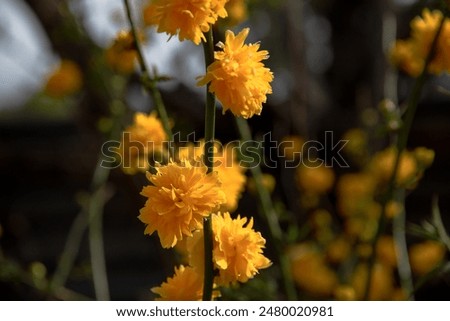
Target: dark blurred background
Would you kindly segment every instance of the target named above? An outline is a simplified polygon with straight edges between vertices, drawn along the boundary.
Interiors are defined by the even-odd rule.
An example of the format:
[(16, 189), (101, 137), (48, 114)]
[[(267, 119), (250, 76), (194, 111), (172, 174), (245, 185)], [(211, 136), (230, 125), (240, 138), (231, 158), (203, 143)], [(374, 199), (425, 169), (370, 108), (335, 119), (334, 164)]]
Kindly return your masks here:
[[(92, 74), (92, 59), (111, 42), (117, 30), (127, 26), (121, 1), (1, 0), (0, 11), (7, 16), (0, 23), (0, 158), (2, 190), (0, 197), (0, 221), (3, 231), (0, 239), (2, 254), (16, 263), (24, 271), (28, 271), (33, 262), (42, 262), (50, 276), (53, 272), (72, 223), (80, 211), (84, 193), (88, 192), (101, 145), (106, 138), (97, 131), (97, 124), (108, 112), (108, 100), (95, 82), (87, 82), (81, 96), (51, 105), (41, 93), (46, 75), (55, 61), (63, 57), (77, 61), (85, 75)], [(254, 117), (250, 122), (254, 135), (259, 136), (271, 130), (275, 140), (294, 134), (310, 139), (323, 140), (325, 131), (333, 131), (338, 138), (350, 127), (374, 128), (380, 121), (376, 106), (385, 97), (403, 102), (407, 97), (413, 80), (393, 71), (386, 57), (390, 45), (395, 38), (408, 36), (410, 19), (420, 13), (422, 4), (414, 1), (298, 0), (262, 1), (252, 0), (250, 4), (249, 19), (241, 25), (251, 27), (250, 42), (261, 41), (261, 47), (271, 52), (267, 64), (275, 74), (274, 94), (270, 96), (261, 116)], [(124, 175), (118, 168), (111, 173), (108, 187), (112, 195), (104, 210), (104, 239), (111, 298), (115, 300), (151, 299), (150, 287), (160, 284), (173, 270), (173, 258), (160, 248), (157, 238), (143, 235), (143, 225), (136, 217), (144, 203), (136, 177)], [(436, 159), (417, 188), (408, 197), (406, 207), (409, 220), (419, 223), (430, 214), (431, 199), (434, 194), (439, 196), (442, 215), (447, 223), (450, 209), (450, 150), (448, 146), (450, 140), (449, 77), (445, 74), (432, 80), (427, 86), (414, 123), (408, 146), (424, 146), (436, 150)], [(166, 35), (156, 35), (152, 30), (146, 51), (149, 62), (174, 79), (161, 87), (168, 110), (176, 121), (176, 129), (186, 133), (195, 130), (202, 138), (203, 122), (203, 89), (195, 88), (195, 77), (203, 73), (201, 48), (172, 39), (169, 43)], [(68, 288), (92, 298), (95, 293), (89, 275), (89, 250), (85, 234), (74, 268), (67, 283)], [(55, 299), (31, 287), (18, 276), (8, 281), (4, 274), (0, 282), (0, 300)], [(140, 91), (137, 77), (130, 77), (126, 87), (127, 102), (132, 109), (148, 111), (152, 109), (152, 101)], [(417, 295), (417, 299), (450, 299), (449, 284), (441, 280), (424, 287)], [(219, 111), (216, 136), (224, 142), (238, 138), (230, 115), (221, 116)], [(270, 170), (277, 179), (276, 198), (283, 200), (294, 213), (297, 191), (278, 185), (283, 169)], [(252, 210), (253, 196), (245, 193), (239, 209)], [(374, 143), (373, 150), (381, 149), (387, 142), (382, 139)]]

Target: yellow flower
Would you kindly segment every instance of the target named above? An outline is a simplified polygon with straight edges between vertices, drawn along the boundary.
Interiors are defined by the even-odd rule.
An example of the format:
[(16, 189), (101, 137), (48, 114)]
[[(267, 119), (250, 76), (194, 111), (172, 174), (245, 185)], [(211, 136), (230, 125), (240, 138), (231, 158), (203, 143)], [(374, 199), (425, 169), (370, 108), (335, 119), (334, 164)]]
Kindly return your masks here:
[(312, 244), (306, 243), (302, 243), (296, 245), (290, 249), (288, 254), (291, 261), (291, 267), (293, 279), (298, 286), (309, 293), (316, 296), (327, 297), (331, 296), (338, 282), (337, 274), (327, 265), (326, 265), (324, 256), (316, 250)]
[(75, 93), (81, 89), (82, 83), (82, 74), (78, 66), (75, 62), (68, 60), (62, 60), (60, 64), (49, 76), (44, 90), (47, 95), (56, 98), (62, 98), (70, 95)]
[(390, 55), (390, 59), (391, 63), (408, 74), (414, 77), (419, 76), (423, 69), (424, 60), (419, 58), (415, 56), (414, 51), (413, 42), (406, 40), (397, 40), (391, 50)]
[[(391, 179), (397, 155), (397, 150), (394, 148), (388, 148), (374, 155), (369, 165), (369, 168), (380, 184), (385, 184)], [(411, 152), (404, 150), (400, 157), (396, 179), (397, 186), (409, 188), (413, 187), (417, 177), (418, 171), (417, 163)]]
[[(215, 268), (219, 271), (216, 281), (217, 284), (225, 286), (236, 282), (246, 282), (257, 274), (259, 270), (269, 267), (272, 263), (263, 254), (263, 250), (265, 246), (265, 240), (260, 233), (253, 230), (253, 221), (252, 217), (247, 224), (247, 218), (242, 218), (238, 215), (237, 219), (232, 219), (229, 212), (212, 214), (213, 248), (213, 259)], [(187, 244), (188, 250), (190, 254), (190, 264), (202, 271), (204, 259), (203, 252), (203, 232), (194, 233), (194, 237), (188, 239)]]
[(268, 51), (258, 51), (260, 46), (259, 43), (246, 45), (244, 42), (249, 33), (249, 29), (245, 27), (237, 36), (231, 31), (227, 30), (225, 36), (225, 43), (219, 42), (218, 46), (222, 51), (215, 52), (215, 60), (207, 69), (206, 75), (200, 78), (198, 85), (202, 86), (210, 83), (209, 91), (215, 94), (222, 104), (224, 113), (229, 108), (234, 115), (246, 118), (252, 117), (255, 114), (260, 115), (262, 108), (262, 103), (266, 102), (266, 95), (272, 93), (272, 89), (270, 83), (273, 79), (273, 74), (261, 61), (268, 58)]
[(149, 185), (144, 187), (141, 194), (149, 198), (140, 212), (139, 219), (147, 225), (144, 234), (151, 234), (157, 231), (161, 244), (164, 248), (169, 248), (175, 246), (178, 240), (183, 239), (183, 236), (191, 236), (193, 230), (202, 228), (202, 219), (217, 209), (220, 205), (226, 201), (224, 192), (220, 189), (220, 182), (215, 172), (207, 174), (207, 170), (206, 166), (193, 166), (187, 161), (181, 161), (179, 164), (172, 162), (165, 166), (160, 166), (156, 168), (157, 172), (156, 174), (147, 173), (147, 178), (154, 185)]
[(164, 32), (173, 36), (177, 34), (180, 41), (187, 39), (193, 41), (196, 45), (200, 44), (201, 40), (205, 41), (204, 32), (208, 32), (210, 28), (219, 18), (223, 18), (227, 16), (225, 8), (225, 4), (228, 0), (151, 0), (146, 8), (144, 8), (144, 22), (148, 25), (158, 25), (157, 32)]
[(381, 236), (376, 245), (376, 252), (377, 256), (380, 261), (388, 266), (395, 267), (397, 266), (397, 254), (396, 245), (393, 239), (393, 237), (385, 235)]
[(413, 150), (413, 152), (414, 156), (419, 166), (419, 167), (424, 169), (430, 167), (432, 164), (434, 160), (435, 156), (435, 154), (434, 150), (426, 148), (427, 147), (418, 147)]
[(229, 0), (226, 4), (225, 8), (228, 13), (228, 17), (227, 21), (229, 25), (236, 25), (246, 20), (248, 15), (247, 4), (246, 6), (245, 0)]
[[(431, 11), (425, 7), (422, 13), (422, 17), (416, 17), (411, 22), (411, 37), (406, 40), (399, 40), (394, 46), (391, 53), (391, 60), (396, 65), (412, 76), (417, 77), (422, 71), (424, 67), (426, 59), (431, 49), (432, 44), (443, 16), (442, 12), (435, 10)], [(448, 40), (450, 33), (450, 20), (446, 17), (441, 32), (436, 44), (435, 53), (428, 67), (428, 72), (435, 74), (439, 74), (445, 71), (450, 71), (450, 57), (448, 53), (450, 49), (450, 44)]]
[(155, 300), (168, 301), (198, 301), (202, 299), (203, 287), (203, 275), (199, 274), (194, 268), (181, 265), (177, 268), (175, 268), (175, 273), (173, 277), (169, 278), (158, 287), (151, 288), (152, 292), (161, 296)]
[(106, 61), (109, 66), (114, 70), (120, 73), (127, 74), (132, 73), (135, 68), (135, 64), (137, 57), (137, 52), (133, 35), (131, 31), (127, 31), (121, 30), (117, 35), (114, 41), (110, 47), (106, 49), (105, 56)]
[(344, 133), (342, 139), (347, 141), (347, 144), (345, 145), (344, 152), (351, 157), (356, 161), (360, 163), (364, 161), (367, 155), (367, 151), (368, 135), (363, 129), (359, 128), (351, 128)]
[[(432, 44), (439, 26), (443, 17), (442, 11), (436, 10), (430, 11), (429, 9), (425, 8), (422, 13), (422, 17), (416, 17), (411, 23), (412, 34), (411, 34), (413, 41), (416, 54), (423, 62), (422, 69), (427, 56), (431, 49)], [(450, 48), (450, 44), (447, 39), (450, 35), (450, 21), (446, 18), (437, 42), (435, 54), (428, 67), (428, 71), (434, 74), (438, 74), (444, 71), (449, 71), (450, 67), (450, 58), (448, 54)]]
[(409, 250), (409, 256), (412, 270), (414, 274), (418, 276), (422, 276), (432, 271), (443, 259), (446, 253), (446, 249), (444, 245), (438, 242), (429, 240), (424, 242), (412, 245)]
[[(239, 199), (244, 189), (246, 181), (245, 170), (236, 159), (236, 153), (232, 146), (228, 145), (222, 148), (220, 142), (216, 142), (214, 148), (214, 171), (216, 171), (222, 184), (222, 189), (226, 196), (226, 202), (222, 205), (221, 210), (233, 212), (237, 207)], [(200, 141), (200, 145), (196, 146), (192, 144), (180, 148), (178, 157), (181, 159), (189, 159), (193, 165), (201, 163), (201, 159), (204, 154), (204, 141)]]
[(237, 161), (236, 161), (231, 148), (227, 148), (222, 151), (221, 156), (220, 154), (215, 157), (215, 162), (220, 165), (214, 168), (217, 170), (218, 176), (222, 184), (222, 188), (226, 196), (226, 203), (222, 206), (221, 210), (232, 211), (236, 210), (239, 200), (243, 191), (245, 187), (246, 179), (245, 172), (245, 168), (241, 167)]
[(339, 236), (341, 237), (338, 237), (328, 244), (327, 251), (327, 258), (329, 262), (334, 263), (340, 263), (347, 259), (349, 255), (350, 255), (352, 250), (352, 246), (348, 239), (343, 236)]
[(336, 300), (341, 301), (354, 301), (356, 296), (355, 291), (352, 286), (346, 285), (340, 285), (335, 289), (334, 294), (334, 296)]
[(263, 255), (263, 250), (265, 246), (265, 240), (260, 233), (253, 230), (253, 217), (247, 222), (247, 218), (242, 218), (238, 215), (237, 219), (232, 219), (226, 211), (223, 215), (213, 215), (212, 222), (215, 245), (213, 251), (214, 260), (220, 271), (218, 284), (228, 284), (236, 281), (245, 282), (257, 274), (259, 269), (268, 268), (271, 264), (270, 260)]
[[(262, 184), (266, 190), (270, 193), (274, 191), (276, 184), (276, 180), (274, 176), (270, 174), (266, 173), (262, 173)], [(257, 188), (255, 180), (252, 176), (247, 183), (248, 191), (254, 195), (257, 195)]]
[(332, 169), (324, 166), (310, 167), (312, 166), (303, 166), (298, 169), (297, 173), (298, 183), (301, 190), (309, 194), (315, 195), (319, 195), (327, 193), (333, 186), (335, 177)]
[(154, 113), (148, 115), (139, 112), (134, 114), (134, 120), (133, 124), (125, 129), (122, 135), (121, 143), (118, 151), (121, 156), (121, 165), (124, 172), (128, 174), (134, 174), (138, 171), (145, 172), (149, 167), (148, 158), (153, 151), (161, 151), (163, 148), (163, 143), (167, 140), (167, 136), (160, 121)]
[[(389, 300), (392, 296), (394, 289), (394, 279), (393, 272), (391, 268), (383, 264), (375, 263), (373, 269), (372, 276), (370, 282), (369, 300), (379, 301), (380, 300)], [(352, 277), (352, 284), (355, 291), (357, 300), (362, 300), (364, 296), (367, 278), (368, 276), (368, 266), (364, 264), (359, 264), (356, 268)]]
[(371, 206), (374, 201), (373, 199), (376, 186), (376, 181), (372, 176), (365, 173), (357, 173), (345, 174), (340, 177), (337, 184), (336, 191), (338, 197), (337, 202), (337, 206), (341, 215), (347, 217), (355, 215), (361, 215), (367, 212), (367, 209)]
[(396, 201), (391, 200), (386, 204), (386, 208), (385, 211), (386, 217), (391, 219), (395, 217), (401, 213), (404, 209), (402, 204)]

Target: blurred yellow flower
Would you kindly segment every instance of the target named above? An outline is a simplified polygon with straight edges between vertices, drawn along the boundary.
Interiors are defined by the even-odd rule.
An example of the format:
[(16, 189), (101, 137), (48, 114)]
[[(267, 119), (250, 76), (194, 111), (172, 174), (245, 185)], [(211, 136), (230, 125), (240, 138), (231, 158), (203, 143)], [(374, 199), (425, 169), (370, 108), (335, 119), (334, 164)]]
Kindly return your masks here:
[(335, 177), (333, 170), (331, 168), (323, 166), (316, 166), (318, 167), (304, 166), (300, 167), (297, 171), (297, 177), (299, 186), (302, 191), (309, 194), (318, 195), (325, 194), (332, 188), (334, 183)]
[(287, 136), (283, 138), (281, 143), (280, 144), (280, 151), (281, 155), (286, 159), (284, 160), (291, 161), (298, 160), (301, 156), (302, 151), (305, 140), (300, 136), (294, 135), (290, 135), (292, 136)]
[[(427, 7), (422, 11), (422, 16), (415, 17), (411, 22), (411, 37), (406, 40), (399, 40), (394, 46), (391, 53), (391, 60), (396, 65), (412, 76), (417, 77), (423, 70), (427, 56), (431, 49), (432, 44), (439, 26), (443, 17), (442, 11), (436, 10), (430, 11)], [(428, 71), (433, 74), (438, 74), (450, 71), (450, 57), (448, 53), (450, 49), (450, 44), (448, 40), (450, 33), (450, 20), (446, 17), (441, 32), (436, 44), (435, 53), (428, 67)]]
[(364, 161), (367, 154), (368, 135), (363, 129), (359, 128), (352, 128), (343, 133), (342, 139), (348, 141), (343, 150), (344, 152), (355, 160), (360, 162)]
[(313, 211), (310, 216), (310, 221), (312, 225), (315, 229), (322, 229), (326, 228), (327, 229), (332, 225), (333, 221), (333, 219), (330, 213), (330, 212), (325, 209), (318, 209), (314, 211)]
[(370, 175), (361, 172), (357, 173), (345, 174), (339, 177), (336, 188), (337, 200), (337, 205), (340, 214), (346, 217), (357, 215), (361, 215), (367, 213), (367, 209), (372, 206), (376, 185), (375, 179)]
[(434, 150), (426, 148), (427, 147), (418, 147), (413, 150), (413, 154), (420, 168), (424, 169), (429, 167), (431, 166), (433, 162), (435, 157), (435, 153)]
[(401, 213), (404, 209), (402, 204), (396, 201), (390, 200), (386, 205), (385, 213), (386, 217), (391, 218), (391, 219), (395, 217)]
[(355, 291), (352, 286), (346, 285), (340, 285), (335, 289), (334, 294), (334, 296), (336, 300), (341, 301), (351, 301), (356, 299), (356, 296)]
[[(270, 174), (266, 173), (262, 173), (262, 184), (266, 190), (270, 193), (274, 191), (276, 184), (276, 180), (274, 176)], [(248, 182), (248, 191), (254, 195), (257, 195), (257, 190), (255, 178), (251, 177)]]
[(312, 244), (306, 243), (301, 243), (292, 247), (288, 252), (291, 263), (291, 269), (293, 278), (296, 284), (302, 289), (315, 296), (330, 297), (338, 283), (338, 279), (336, 273), (326, 264), (324, 255), (317, 251)]
[(409, 40), (397, 40), (393, 46), (390, 53), (390, 60), (392, 64), (401, 70), (414, 77), (419, 76), (423, 69), (424, 60), (419, 58), (415, 56), (414, 48), (414, 44)]
[(379, 239), (376, 245), (376, 251), (377, 257), (379, 261), (387, 265), (395, 268), (397, 265), (397, 253), (396, 246), (394, 240), (392, 236), (384, 235), (379, 238)]
[(345, 233), (352, 238), (356, 238), (364, 242), (370, 241), (374, 236), (376, 232), (378, 225), (378, 218), (369, 217), (366, 215), (356, 215), (348, 217), (344, 222)]
[(226, 11), (227, 11), (228, 15), (227, 21), (229, 25), (236, 25), (246, 20), (248, 15), (247, 5), (245, 0), (230, 0), (226, 3), (225, 7)]
[(226, 0), (150, 0), (149, 4), (144, 9), (144, 22), (148, 25), (157, 25), (157, 32), (164, 32), (172, 36), (177, 35), (180, 41), (187, 39), (192, 41), (197, 45), (206, 40), (203, 33), (208, 32), (210, 28), (219, 18), (223, 18), (227, 16), (225, 8)]
[(273, 74), (261, 61), (268, 58), (268, 52), (265, 50), (259, 51), (260, 43), (246, 45), (244, 42), (249, 33), (249, 29), (245, 28), (237, 36), (231, 31), (227, 30), (225, 36), (225, 43), (219, 42), (218, 47), (223, 50), (215, 52), (215, 60), (207, 69), (206, 75), (200, 78), (197, 84), (200, 86), (210, 83), (209, 91), (217, 96), (223, 106), (223, 113), (229, 109), (234, 115), (249, 118), (255, 114), (259, 115), (262, 110), (262, 103), (266, 103), (267, 95), (272, 93), (272, 89), (270, 83), (273, 79)]
[(197, 301), (202, 300), (203, 288), (203, 275), (199, 274), (194, 268), (181, 265), (177, 268), (175, 268), (175, 273), (173, 277), (169, 278), (158, 287), (151, 288), (151, 291), (160, 297), (155, 300), (166, 301)]
[(352, 246), (349, 240), (344, 236), (339, 236), (329, 243), (326, 252), (327, 257), (328, 261), (334, 264), (340, 263), (347, 259), (350, 254), (351, 254)]
[[(369, 300), (379, 301), (380, 300), (389, 300), (391, 297), (394, 290), (394, 281), (393, 272), (391, 268), (383, 264), (379, 263), (375, 263), (373, 267), (372, 277), (370, 283)], [(361, 264), (356, 267), (352, 279), (352, 285), (355, 290), (357, 300), (363, 300), (368, 274), (368, 266), (365, 264)]]
[(148, 160), (151, 153), (155, 151), (161, 151), (163, 148), (163, 143), (168, 139), (161, 122), (154, 113), (149, 115), (139, 112), (134, 115), (133, 124), (127, 127), (123, 132), (120, 145), (118, 152), (121, 156), (121, 166), (123, 171), (128, 174), (134, 174), (139, 171), (144, 172), (149, 169), (149, 164)]
[(411, 267), (414, 274), (418, 276), (422, 276), (430, 272), (437, 267), (439, 263), (443, 260), (446, 252), (446, 247), (441, 243), (434, 241), (428, 240), (423, 242), (412, 245), (409, 249), (409, 255)]
[(151, 234), (157, 231), (162, 247), (167, 248), (175, 246), (178, 240), (181, 240), (185, 236), (192, 236), (193, 230), (202, 228), (202, 221), (203, 217), (207, 216), (212, 212), (218, 209), (220, 205), (226, 201), (225, 195), (220, 186), (220, 182), (215, 172), (207, 174), (207, 170), (206, 166), (193, 166), (187, 161), (181, 161), (179, 164), (172, 162), (165, 166), (160, 166), (156, 168), (157, 172), (156, 174), (147, 173), (147, 178), (154, 185), (149, 185), (144, 187), (141, 194), (148, 198), (144, 206), (140, 211), (139, 219), (147, 225), (144, 234)]
[[(372, 159), (369, 165), (369, 169), (380, 184), (384, 184), (388, 183), (392, 176), (397, 155), (397, 150), (394, 148), (389, 148), (377, 153)], [(413, 187), (416, 182), (416, 177), (418, 173), (418, 168), (416, 160), (411, 152), (405, 150), (401, 153), (396, 178), (396, 185), (407, 188)]]
[[(265, 240), (260, 233), (253, 230), (253, 219), (241, 218), (239, 214), (234, 220), (227, 211), (225, 213), (212, 214), (213, 248), (213, 259), (215, 267), (218, 271), (218, 275), (215, 280), (217, 284), (227, 286), (230, 284), (238, 282), (246, 282), (257, 274), (259, 270), (269, 267), (272, 263), (262, 254), (265, 247)], [(204, 255), (203, 246), (203, 233), (199, 232), (187, 240), (187, 248), (190, 255), (189, 265), (196, 267), (201, 273), (203, 270)]]
[(77, 92), (81, 89), (82, 85), (82, 75), (81, 71), (79, 67), (75, 62), (68, 60), (62, 60), (55, 70), (48, 76), (47, 82), (45, 86), (44, 92), (49, 96), (55, 98), (62, 98), (73, 94)]
[(123, 74), (127, 74), (132, 73), (135, 69), (135, 64), (137, 57), (137, 52), (135, 43), (133, 35), (131, 31), (125, 31), (123, 30), (118, 33), (111, 46), (106, 49), (105, 54), (106, 63), (114, 70), (118, 72)]

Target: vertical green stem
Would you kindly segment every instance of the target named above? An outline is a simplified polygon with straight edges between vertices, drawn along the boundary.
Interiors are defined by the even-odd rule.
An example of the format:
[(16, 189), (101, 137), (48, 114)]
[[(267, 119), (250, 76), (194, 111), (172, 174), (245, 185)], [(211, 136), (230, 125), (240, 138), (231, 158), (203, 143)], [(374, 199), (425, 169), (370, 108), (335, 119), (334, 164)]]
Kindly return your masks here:
[[(283, 286), (288, 300), (297, 300), (297, 295), (294, 284), (292, 280), (288, 258), (283, 253), (283, 249), (281, 248), (283, 233), (280, 227), (278, 219), (269, 193), (265, 187), (263, 181), (263, 175), (259, 163), (251, 166), (250, 170), (255, 181), (257, 192), (261, 205), (262, 213), (260, 213), (262, 219), (269, 231), (270, 241), (274, 246), (278, 261), (280, 265), (281, 274)], [(236, 116), (236, 124), (242, 141), (252, 141), (252, 136), (249, 126), (246, 120)]]
[[(209, 83), (206, 88), (205, 120), (205, 135), (204, 158), (203, 160), (208, 169), (208, 173), (213, 172), (214, 160), (214, 147), (215, 125), (215, 114), (216, 110), (215, 105), (215, 96), (209, 92)], [(204, 219), (204, 260), (204, 277), (203, 300), (208, 302), (212, 297), (214, 274), (213, 255), (212, 256), (213, 244), (213, 237), (212, 233), (211, 216)], [(214, 62), (214, 55), (213, 34), (212, 29), (207, 33), (205, 33), (206, 40), (203, 44), (204, 50), (205, 65), (207, 69), (210, 64)]]
[[(414, 287), (411, 276), (411, 267), (409, 261), (408, 250), (406, 240), (405, 230), (406, 222), (406, 214), (403, 206), (401, 212), (396, 215), (393, 219), (393, 235), (396, 252), (400, 282), (402, 289), (406, 291), (408, 297), (413, 299), (413, 295)], [(397, 196), (395, 200), (404, 205), (405, 195), (405, 190), (401, 189), (398, 194), (398, 198)]]
[[(91, 259), (91, 263), (94, 286), (97, 300), (109, 300), (110, 297), (107, 276), (103, 238), (103, 210), (106, 200), (105, 189), (105, 185), (101, 185), (94, 193), (95, 193), (90, 200), (88, 206), (89, 220), (89, 244)], [(101, 167), (99, 162), (96, 169), (96, 173), (106, 182), (107, 178), (109, 175), (109, 169)]]
[(60, 287), (64, 286), (72, 268), (79, 250), (80, 245), (83, 238), (84, 233), (87, 227), (86, 210), (84, 207), (77, 216), (74, 221), (68, 234), (64, 249), (60, 258), (57, 265), (55, 273), (50, 282), (50, 291), (53, 292), (57, 291)]
[(141, 81), (145, 88), (148, 90), (152, 97), (167, 136), (168, 136), (170, 142), (172, 141), (173, 135), (171, 129), (170, 122), (165, 106), (161, 97), (161, 93), (157, 87), (157, 79), (152, 78), (150, 75), (149, 69), (146, 63), (143, 53), (141, 42), (134, 21), (132, 14), (131, 7), (128, 0), (124, 0), (124, 4), (126, 9), (127, 17), (130, 24), (131, 30), (135, 43), (136, 50), (137, 52), (137, 56), (142, 75)]
[(372, 252), (368, 264), (368, 272), (365, 287), (364, 300), (368, 300), (370, 294), (371, 282), (376, 256), (375, 248), (378, 241), (385, 229), (386, 223), (386, 207), (389, 201), (392, 200), (396, 189), (396, 178), (398, 173), (401, 156), (402, 153), (406, 147), (409, 135), (416, 112), (424, 84), (428, 78), (428, 67), (435, 54), (437, 41), (442, 30), (446, 16), (446, 10), (444, 13), (433, 40), (430, 51), (427, 56), (422, 73), (420, 75), (416, 80), (409, 98), (405, 115), (403, 125), (398, 135), (397, 145), (396, 143), (397, 152), (390, 180), (389, 181), (387, 190), (381, 202), (382, 208), (382, 212), (379, 219), (377, 230), (371, 244)]
[[(104, 206), (107, 201), (108, 197), (106, 189), (106, 184), (110, 174), (111, 168), (102, 166), (103, 156), (101, 152), (98, 157), (98, 161), (91, 183), (91, 194), (87, 206), (89, 233), (89, 243), (92, 271), (94, 286), (97, 300), (109, 300), (110, 296), (108, 283), (103, 240), (103, 222)], [(121, 129), (121, 120), (125, 111), (125, 107), (122, 101), (116, 100), (111, 103), (111, 106), (115, 105), (118, 107), (114, 115), (113, 122), (113, 127), (109, 135), (111, 140), (117, 140)]]

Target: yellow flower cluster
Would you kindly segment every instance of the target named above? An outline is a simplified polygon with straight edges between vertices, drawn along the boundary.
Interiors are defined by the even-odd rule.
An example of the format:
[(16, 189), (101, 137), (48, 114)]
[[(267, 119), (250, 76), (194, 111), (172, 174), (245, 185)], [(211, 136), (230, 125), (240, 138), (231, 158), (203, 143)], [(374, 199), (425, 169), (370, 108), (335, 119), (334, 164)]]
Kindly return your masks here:
[(152, 153), (162, 151), (164, 147), (163, 143), (167, 141), (167, 136), (160, 121), (154, 113), (148, 115), (139, 112), (134, 114), (134, 122), (124, 130), (121, 141), (120, 146), (117, 150), (121, 157), (121, 166), (123, 171), (128, 174), (134, 174), (138, 172), (146, 172), (149, 168), (149, 159)]
[[(213, 248), (213, 255), (214, 267), (219, 275), (215, 279), (215, 286), (228, 286), (237, 282), (245, 282), (254, 277), (260, 269), (268, 268), (272, 263), (263, 255), (265, 240), (260, 233), (253, 230), (253, 222), (252, 218), (247, 224), (247, 219), (239, 216), (233, 220), (228, 212), (222, 213), (212, 214)], [(202, 230), (196, 230), (191, 237), (186, 239), (185, 247), (189, 258), (189, 266), (176, 269), (174, 277), (170, 278), (159, 287), (153, 288), (152, 291), (160, 296), (159, 300), (200, 300), (203, 288), (204, 254), (204, 243)], [(214, 291), (214, 297), (219, 296), (219, 291)]]
[(48, 76), (47, 82), (45, 86), (44, 91), (48, 96), (55, 98), (62, 98), (73, 94), (80, 90), (82, 86), (82, 75), (81, 71), (76, 63), (72, 61), (68, 60), (62, 60), (55, 70)]
[[(167, 165), (157, 165), (155, 174), (147, 173), (147, 177), (151, 184), (144, 187), (141, 194), (148, 199), (140, 212), (139, 219), (146, 224), (145, 234), (157, 233), (163, 248), (183, 247), (189, 258), (189, 265), (176, 267), (174, 276), (151, 290), (162, 300), (198, 300), (202, 298), (204, 261), (203, 218), (211, 217), (213, 240), (213, 261), (216, 274), (215, 282), (216, 286), (227, 286), (239, 282), (245, 282), (254, 277), (260, 269), (267, 268), (271, 263), (263, 254), (265, 240), (260, 233), (253, 230), (253, 219), (241, 218), (232, 218), (228, 211), (235, 211), (246, 182), (245, 170), (237, 163), (232, 147), (217, 148), (213, 153), (213, 170), (209, 171), (202, 160), (204, 153), (204, 142), (197, 146), (189, 145), (181, 149)], [(215, 60), (207, 69), (207, 74), (198, 81), (199, 86), (209, 84), (209, 91), (215, 94), (222, 103), (224, 112), (229, 109), (236, 115), (247, 118), (260, 113), (267, 94), (273, 92), (270, 83), (273, 79), (272, 73), (260, 62), (268, 58), (268, 51), (259, 51), (259, 44), (243, 44), (249, 33), (249, 29), (245, 29), (236, 36), (231, 31), (227, 31), (225, 42), (218, 45), (223, 51), (215, 52)], [(229, 0), (150, 0), (144, 9), (144, 22), (148, 25), (157, 25), (157, 32), (164, 32), (172, 36), (178, 35), (179, 40), (190, 40), (197, 44), (206, 40), (204, 33), (208, 32), (218, 19), (229, 16), (225, 7)], [(231, 0), (227, 8), (233, 13), (228, 22), (238, 22), (246, 16), (244, 2)], [(137, 164), (143, 162), (138, 157)]]
[[(398, 40), (392, 49), (391, 54), (391, 62), (413, 77), (417, 77), (423, 70), (426, 59), (431, 50), (432, 45), (440, 24), (443, 18), (442, 12), (438, 10), (423, 9), (422, 15), (412, 20), (411, 25), (411, 37), (405, 40)], [(429, 64), (427, 71), (433, 74), (437, 74), (450, 71), (450, 55), (448, 54), (450, 49), (450, 44), (448, 40), (450, 36), (450, 20), (446, 17), (440, 34), (437, 40), (433, 57)]]
[(225, 35), (225, 43), (219, 43), (218, 47), (223, 50), (215, 52), (215, 60), (207, 69), (207, 74), (199, 79), (198, 84), (199, 86), (210, 84), (209, 91), (215, 94), (222, 104), (224, 113), (229, 109), (234, 115), (249, 118), (256, 114), (259, 115), (262, 110), (262, 103), (266, 103), (267, 95), (272, 93), (271, 83), (273, 79), (273, 74), (261, 61), (268, 58), (268, 52), (264, 50), (258, 51), (260, 46), (259, 43), (247, 45), (244, 43), (249, 33), (249, 29), (245, 28), (237, 35), (228, 30)]
[(151, 0), (144, 10), (144, 22), (148, 25), (157, 25), (157, 31), (166, 33), (173, 36), (178, 34), (180, 41), (187, 39), (192, 41), (198, 45), (202, 40), (205, 41), (205, 37), (203, 33), (208, 32), (213, 24), (220, 18), (224, 18), (228, 15), (225, 9), (225, 5), (228, 0)]
[[(355, 159), (362, 159), (360, 171), (350, 173), (346, 172), (335, 178), (335, 174), (330, 168), (301, 166), (297, 171), (297, 181), (301, 199), (301, 205), (308, 215), (306, 228), (308, 239), (291, 247), (288, 252), (291, 264), (292, 277), (298, 287), (312, 298), (347, 300), (362, 300), (365, 296), (368, 274), (368, 265), (364, 263), (370, 257), (375, 257), (368, 295), (369, 300), (406, 300), (408, 294), (400, 286), (396, 277), (399, 248), (391, 235), (385, 233), (379, 236), (373, 249), (371, 243), (377, 232), (382, 206), (379, 202), (391, 179), (398, 150), (391, 146), (369, 157), (367, 139), (362, 131), (354, 129), (350, 134), (346, 133), (347, 138), (355, 137), (356, 141), (348, 144)], [(397, 188), (412, 189), (416, 187), (426, 168), (430, 167), (434, 159), (434, 152), (424, 147), (418, 147), (412, 150), (404, 150), (400, 155), (397, 174), (394, 182)], [(446, 253), (445, 246), (437, 242), (427, 241), (409, 246), (410, 262), (414, 276), (419, 277), (429, 273), (441, 263)], [(385, 213), (388, 222), (404, 210), (403, 204), (394, 199), (386, 204)], [(328, 202), (321, 202), (323, 196), (334, 191), (335, 198), (332, 204)], [(332, 217), (331, 210), (335, 210), (339, 217)], [(346, 272), (341, 274), (343, 268)]]

